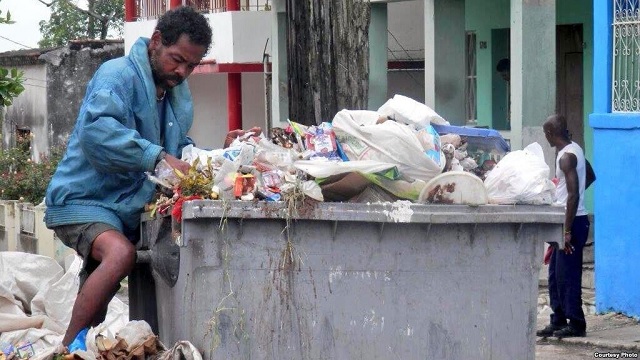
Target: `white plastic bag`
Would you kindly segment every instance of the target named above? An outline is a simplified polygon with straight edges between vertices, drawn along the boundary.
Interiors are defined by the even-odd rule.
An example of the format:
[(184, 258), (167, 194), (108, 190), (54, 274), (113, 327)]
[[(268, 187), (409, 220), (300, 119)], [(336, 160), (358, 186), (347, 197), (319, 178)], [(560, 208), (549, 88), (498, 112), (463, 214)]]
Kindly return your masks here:
[(370, 173), (375, 173), (388, 170), (393, 168), (396, 166), (392, 164), (369, 160), (343, 162), (324, 159), (315, 159), (311, 160), (300, 160), (295, 162), (294, 166), (298, 169), (317, 178), (325, 178), (334, 175), (351, 172)]
[(332, 122), (336, 136), (340, 143), (344, 152), (350, 160), (371, 160), (396, 165), (400, 174), (411, 179), (418, 179), (427, 182), (441, 172), (440, 166), (424, 153), (424, 149), (417, 136), (415, 131), (408, 126), (394, 121), (387, 121), (377, 125), (378, 113), (371, 111), (357, 111), (341, 110), (334, 118)]
[(555, 192), (555, 186), (549, 179), (550, 169), (545, 162), (541, 146), (536, 142), (529, 145), (523, 150), (514, 151), (506, 155), (487, 175), (485, 182), (490, 203), (497, 204), (552, 204)]
[(396, 94), (393, 98), (389, 100), (379, 108), (377, 112), (382, 115), (390, 117), (395, 120), (404, 124), (413, 125), (417, 128), (423, 128), (431, 124), (442, 125), (450, 125), (449, 122), (444, 119), (428, 106), (405, 96)]

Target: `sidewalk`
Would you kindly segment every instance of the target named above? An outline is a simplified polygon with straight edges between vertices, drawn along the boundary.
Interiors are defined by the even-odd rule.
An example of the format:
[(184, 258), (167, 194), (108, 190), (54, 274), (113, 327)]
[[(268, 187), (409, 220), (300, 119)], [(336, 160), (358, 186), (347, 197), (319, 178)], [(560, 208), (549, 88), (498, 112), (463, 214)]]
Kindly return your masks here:
[[(636, 319), (615, 313), (608, 313), (599, 315), (595, 313), (593, 292), (583, 289), (583, 306), (587, 323), (587, 337), (582, 337), (558, 339), (554, 337), (544, 338), (537, 338), (537, 343), (551, 343), (586, 346), (591, 346), (600, 350), (627, 351), (636, 354), (640, 357), (640, 322)], [(551, 311), (548, 305), (548, 292), (546, 288), (541, 288), (538, 303), (537, 329), (541, 329), (549, 323), (549, 316)]]

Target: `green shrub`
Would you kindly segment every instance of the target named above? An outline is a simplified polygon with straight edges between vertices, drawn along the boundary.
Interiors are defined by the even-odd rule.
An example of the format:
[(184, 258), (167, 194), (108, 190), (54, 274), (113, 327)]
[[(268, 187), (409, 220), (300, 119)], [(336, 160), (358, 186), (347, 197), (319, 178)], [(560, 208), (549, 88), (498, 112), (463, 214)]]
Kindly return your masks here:
[(39, 163), (32, 162), (30, 154), (30, 138), (18, 138), (16, 146), (4, 151), (0, 152), (0, 199), (5, 200), (18, 200), (35, 204), (39, 204), (43, 199), (45, 195), (46, 189), (59, 161), (64, 153), (64, 147), (56, 147), (51, 149), (50, 156), (42, 156)]

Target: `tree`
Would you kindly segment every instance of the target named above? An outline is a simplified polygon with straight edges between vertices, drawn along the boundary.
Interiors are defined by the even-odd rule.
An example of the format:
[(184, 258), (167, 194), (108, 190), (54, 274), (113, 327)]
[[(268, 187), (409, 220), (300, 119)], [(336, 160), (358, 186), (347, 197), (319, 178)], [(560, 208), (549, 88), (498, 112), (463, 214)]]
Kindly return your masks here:
[[(8, 106), (12, 104), (12, 99), (24, 91), (24, 87), (22, 84), (22, 75), (24, 74), (16, 69), (11, 69), (11, 70), (0, 67), (0, 108), (4, 106)], [(0, 24), (9, 24), (13, 23), (9, 10), (5, 16), (0, 9)]]
[(312, 125), (331, 120), (336, 113), (343, 108), (354, 109), (366, 109), (368, 97), (369, 49), (369, 39), (368, 35), (371, 13), (370, 0), (286, 0), (287, 22), (287, 50), (289, 89), (289, 117), (296, 122)]
[(67, 41), (78, 39), (106, 39), (110, 32), (121, 36), (123, 31), (124, 21), (124, 0), (87, 0), (87, 9), (82, 9), (70, 0), (55, 0), (49, 3), (39, 0), (42, 3), (52, 8), (51, 15), (49, 21), (40, 21), (40, 31), (43, 36), (39, 43), (39, 47), (48, 47), (66, 45)]

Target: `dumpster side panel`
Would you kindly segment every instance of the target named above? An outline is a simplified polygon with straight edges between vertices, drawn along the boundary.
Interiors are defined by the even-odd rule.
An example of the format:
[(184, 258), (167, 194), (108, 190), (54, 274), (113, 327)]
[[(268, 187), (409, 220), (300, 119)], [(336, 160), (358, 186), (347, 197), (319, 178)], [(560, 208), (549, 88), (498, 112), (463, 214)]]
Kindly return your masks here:
[(561, 224), (406, 224), (301, 220), (293, 222), (287, 233), (285, 220), (260, 219), (228, 220), (223, 231), (219, 229), (219, 219), (185, 221), (182, 236), (189, 239), (188, 246), (181, 248), (181, 271), (174, 288), (157, 281), (160, 337), (167, 344), (180, 340), (190, 340), (203, 352), (205, 359), (390, 359), (534, 359), (537, 283), (544, 242), (561, 232)]

